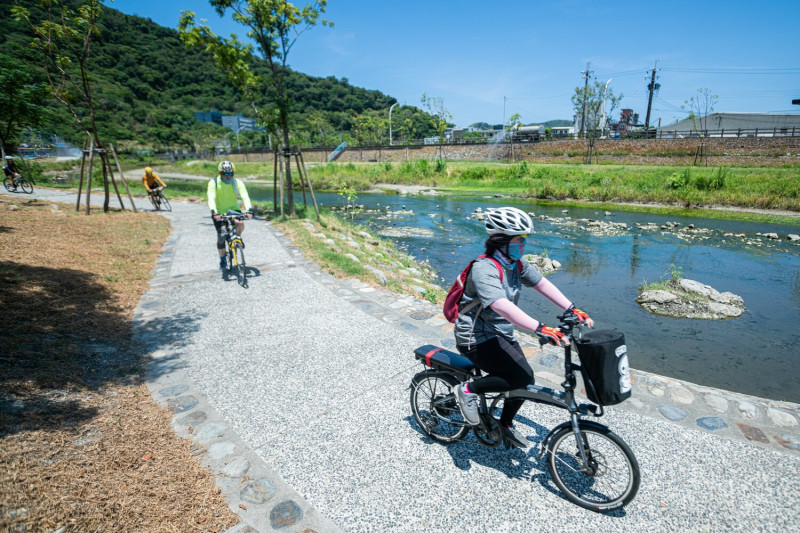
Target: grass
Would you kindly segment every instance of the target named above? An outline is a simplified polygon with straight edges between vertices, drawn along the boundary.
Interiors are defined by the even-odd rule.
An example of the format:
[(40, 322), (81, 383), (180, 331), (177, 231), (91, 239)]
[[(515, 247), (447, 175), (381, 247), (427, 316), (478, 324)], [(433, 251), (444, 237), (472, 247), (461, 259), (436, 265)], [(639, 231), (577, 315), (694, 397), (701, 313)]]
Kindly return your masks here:
[(381, 271), (386, 281), (385, 286), (395, 292), (422, 298), (434, 303), (443, 303), (445, 291), (437, 285), (435, 272), (427, 263), (419, 262), (396, 248), (390, 241), (367, 233), (361, 228), (324, 210), (321, 213), (321, 223), (316, 220), (313, 210), (298, 206), (298, 218), (280, 217), (273, 218), (273, 223), (292, 239), (293, 243), (301, 249), (306, 257), (314, 262), (323, 270), (340, 279), (355, 278), (374, 286), (383, 285), (379, 277), (369, 268)]
[(171, 427), (171, 413), (155, 403), (142, 379), (145, 363), (131, 337), (131, 317), (144, 291), (149, 288), (150, 273), (169, 232), (169, 222), (154, 213), (108, 212), (93, 209), (89, 217), (74, 213), (74, 204), (53, 208), (51, 203), (0, 199), (3, 229), (0, 233), (0, 294), (6, 327), (0, 330), (0, 482), (0, 531), (53, 531), (62, 527), (72, 531), (194, 531), (225, 530), (238, 521), (218, 492), (213, 476), (197, 460), (187, 442), (177, 437)]
[[(379, 183), (432, 186), (452, 193), (499, 194), (533, 202), (546, 202), (562, 205), (589, 204), (602, 208), (612, 207), (635, 211), (649, 211), (667, 214), (688, 214), (711, 218), (773, 223), (796, 223), (796, 219), (773, 213), (748, 213), (740, 209), (800, 211), (800, 167), (700, 167), (661, 165), (622, 165), (618, 164), (588, 165), (568, 163), (548, 164), (444, 161), (415, 160), (401, 163), (333, 163), (309, 165), (308, 170), (315, 190), (358, 192), (373, 189)], [(159, 172), (173, 172), (209, 177), (216, 173), (216, 162), (188, 161), (155, 168)], [(205, 183), (172, 180), (165, 192), (170, 199), (191, 196), (205, 196)], [(273, 164), (268, 162), (237, 163), (237, 174), (268, 181), (272, 180)], [(132, 195), (145, 194), (139, 176), (129, 177)], [(73, 169), (72, 179), (52, 185), (76, 187), (77, 170)], [(296, 187), (300, 184), (297, 170), (293, 169)], [(96, 171), (95, 180), (102, 179)]]

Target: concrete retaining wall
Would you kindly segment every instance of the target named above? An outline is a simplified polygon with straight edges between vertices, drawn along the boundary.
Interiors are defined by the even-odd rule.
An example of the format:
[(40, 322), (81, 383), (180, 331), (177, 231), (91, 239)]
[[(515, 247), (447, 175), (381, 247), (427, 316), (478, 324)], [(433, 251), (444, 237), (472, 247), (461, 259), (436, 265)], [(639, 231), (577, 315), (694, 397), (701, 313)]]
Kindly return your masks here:
[[(584, 160), (587, 148), (586, 141), (548, 141), (540, 143), (505, 145), (489, 145), (399, 146), (375, 148), (347, 148), (337, 162), (400, 162), (421, 159), (434, 160), (441, 157), (447, 160), (476, 161), (503, 160), (526, 161), (536, 163), (579, 163)], [(709, 165), (745, 166), (782, 165), (800, 166), (800, 137), (740, 138), (705, 139), (705, 149)], [(689, 165), (693, 163), (700, 139), (626, 139), (622, 140), (597, 140), (595, 147), (599, 163)], [(232, 161), (272, 161), (272, 152), (256, 152), (229, 155)], [(319, 163), (327, 161), (328, 150), (303, 150), (306, 163)]]

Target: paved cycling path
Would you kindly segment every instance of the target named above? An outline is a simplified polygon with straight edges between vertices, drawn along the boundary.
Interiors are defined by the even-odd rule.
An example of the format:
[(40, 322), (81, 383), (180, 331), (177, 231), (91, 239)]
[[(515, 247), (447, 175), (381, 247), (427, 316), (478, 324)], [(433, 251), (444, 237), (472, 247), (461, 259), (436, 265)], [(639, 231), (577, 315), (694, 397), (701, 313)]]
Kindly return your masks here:
[[(758, 399), (635, 372), (634, 398), (609, 412), (602, 420), (627, 441), (640, 461), (642, 480), (639, 495), (625, 510), (609, 517), (583, 510), (565, 500), (550, 481), (544, 463), (535, 459), (539, 443), (549, 429), (565, 419), (560, 409), (525, 404), (517, 427), (536, 444), (528, 451), (487, 448), (468, 442), (445, 446), (430, 442), (415, 427), (409, 410), (409, 380), (421, 367), (412, 357), (413, 348), (426, 343), (452, 343), (448, 327), (429, 304), (350, 281), (337, 281), (310, 263), (275, 229), (264, 221), (249, 221), (244, 235), (247, 261), (255, 268), (247, 291), (217, 271), (213, 228), (204, 205), (174, 202), (173, 230), (134, 318), (139, 338), (151, 356), (150, 385), (155, 398), (175, 410), (175, 429), (198, 442), (198, 451), (242, 521), (233, 531), (560, 531), (564, 530), (623, 531), (712, 530), (763, 531), (794, 530), (800, 522), (800, 437), (797, 405)], [(558, 382), (558, 360), (553, 351), (530, 350), (539, 383)]]

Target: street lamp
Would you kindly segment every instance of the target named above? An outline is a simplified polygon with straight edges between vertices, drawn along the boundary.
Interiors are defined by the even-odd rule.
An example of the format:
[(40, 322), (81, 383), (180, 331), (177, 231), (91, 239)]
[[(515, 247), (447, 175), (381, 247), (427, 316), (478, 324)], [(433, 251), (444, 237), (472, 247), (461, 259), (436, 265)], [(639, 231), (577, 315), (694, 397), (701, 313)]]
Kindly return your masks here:
[(392, 112), (393, 108), (399, 104), (395, 103), (390, 107), (389, 112), (389, 134), (390, 146), (394, 145), (393, 144), (392, 139), (392, 119), (391, 121)]

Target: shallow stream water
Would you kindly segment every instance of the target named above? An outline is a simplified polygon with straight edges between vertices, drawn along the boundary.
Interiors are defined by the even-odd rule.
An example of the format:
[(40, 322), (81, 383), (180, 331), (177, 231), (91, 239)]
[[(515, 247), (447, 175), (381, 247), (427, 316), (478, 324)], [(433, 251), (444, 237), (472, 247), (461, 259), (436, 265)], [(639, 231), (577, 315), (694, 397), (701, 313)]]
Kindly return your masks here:
[[(427, 260), (440, 275), (440, 284), (447, 289), (468, 261), (481, 253), (486, 236), (482, 223), (468, 216), (476, 209), (509, 204), (534, 214), (534, 234), (529, 237), (526, 253), (546, 254), (564, 266), (549, 278), (564, 294), (594, 318), (597, 327), (625, 332), (631, 367), (708, 386), (774, 399), (800, 402), (800, 243), (787, 243), (786, 234), (800, 232), (800, 222), (795, 225), (776, 225), (616, 211), (607, 216), (602, 209), (571, 207), (563, 214), (565, 208), (476, 196), (408, 196), (360, 193), (356, 201), (370, 211), (355, 215), (355, 221), (388, 238), (419, 260)], [(635, 303), (642, 283), (670, 278), (671, 264), (680, 269), (682, 276), (742, 296), (747, 310), (741, 317), (725, 320), (679, 319), (652, 315)], [(520, 305), (528, 314), (549, 324), (555, 324), (558, 310), (535, 291), (523, 291)], [(590, 231), (573, 223), (580, 218), (628, 224), (615, 235)], [(317, 201), (327, 206), (342, 205), (342, 201), (336, 194), (317, 194)], [(679, 222), (677, 229), (641, 229), (636, 224), (654, 223), (659, 226), (667, 222)], [(251, 189), (251, 198), (272, 202), (272, 191)], [(757, 236), (758, 232), (780, 234), (780, 242)], [(392, 212), (405, 211), (413, 214), (387, 217), (386, 206)], [(697, 231), (684, 231), (692, 223)], [(295, 201), (302, 202), (302, 195), (296, 194)]]

